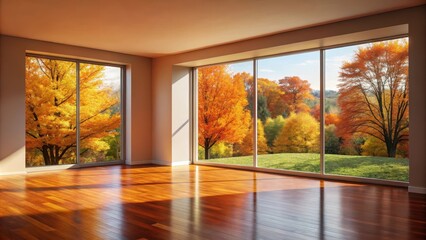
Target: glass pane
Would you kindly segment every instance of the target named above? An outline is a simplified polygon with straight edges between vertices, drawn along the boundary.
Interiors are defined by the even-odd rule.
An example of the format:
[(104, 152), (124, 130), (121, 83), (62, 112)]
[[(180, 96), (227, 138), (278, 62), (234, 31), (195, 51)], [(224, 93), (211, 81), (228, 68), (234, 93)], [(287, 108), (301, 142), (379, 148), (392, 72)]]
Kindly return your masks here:
[(26, 75), (25, 79), (26, 87), (26, 167), (76, 163), (76, 64), (73, 62), (53, 60), (42, 58), (30, 57), (26, 57)]
[(320, 156), (319, 152), (320, 144), (319, 106), (320, 88), (320, 71), (319, 52), (317, 51), (258, 60), (258, 167), (291, 170), (309, 172), (320, 172)]
[(204, 67), (198, 69), (198, 158), (200, 162), (209, 162), (229, 164), (253, 166), (253, 132), (252, 128), (253, 84), (253, 61), (239, 63)]
[(107, 162), (105, 161), (121, 160), (121, 111), (120, 107), (121, 79), (121, 68), (90, 64), (80, 64), (80, 163)]
[(326, 80), (325, 103), (325, 170), (327, 174), (342, 175), (390, 180), (408, 181), (408, 42), (408, 38), (378, 42), (332, 49), (326, 51)]

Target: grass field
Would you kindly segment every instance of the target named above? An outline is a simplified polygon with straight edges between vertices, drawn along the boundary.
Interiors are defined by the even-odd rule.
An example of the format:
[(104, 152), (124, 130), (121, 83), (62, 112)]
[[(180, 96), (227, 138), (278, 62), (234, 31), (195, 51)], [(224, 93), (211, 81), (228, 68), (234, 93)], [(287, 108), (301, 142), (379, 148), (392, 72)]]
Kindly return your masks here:
[[(408, 182), (408, 159), (399, 159), (383, 157), (355, 156), (349, 155), (325, 154), (325, 169), (327, 174), (352, 176), (390, 180), (394, 180)], [(282, 169), (309, 172), (320, 172), (320, 155), (313, 153), (285, 153), (281, 154), (276, 154), (258, 155), (258, 166), (264, 168)], [(240, 157), (222, 158), (206, 160), (198, 160), (201, 162), (206, 162), (239, 165), (252, 166), (252, 156)]]

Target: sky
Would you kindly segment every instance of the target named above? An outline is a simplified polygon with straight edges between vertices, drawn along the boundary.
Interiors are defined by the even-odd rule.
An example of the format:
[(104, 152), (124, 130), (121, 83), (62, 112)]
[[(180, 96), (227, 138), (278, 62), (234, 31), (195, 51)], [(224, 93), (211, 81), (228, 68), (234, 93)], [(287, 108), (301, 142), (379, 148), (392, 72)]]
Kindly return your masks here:
[(106, 86), (111, 87), (114, 91), (119, 90), (120, 90), (121, 68), (118, 67), (106, 66), (104, 68), (104, 77), (102, 80), (103, 84)]
[[(308, 80), (313, 90), (320, 90), (320, 55), (319, 51), (313, 51), (282, 56), (259, 59), (258, 62), (258, 77), (277, 81), (287, 76), (298, 76), (304, 80)], [(342, 62), (351, 60), (355, 51), (360, 45), (356, 46), (351, 46), (331, 49), (325, 51), (326, 59), (326, 75), (325, 73), (326, 90), (337, 90), (338, 76)], [(112, 88), (114, 90), (119, 90), (120, 86), (120, 80), (121, 72), (119, 67), (105, 66), (103, 84)], [(242, 62), (229, 64), (229, 70), (233, 73), (244, 72), (253, 73), (253, 65), (252, 61), (246, 61)]]
[[(285, 77), (297, 76), (304, 80), (308, 80), (313, 90), (320, 90), (320, 53), (319, 50), (316, 51), (297, 53), (287, 55), (270, 57), (266, 58), (262, 58), (258, 60), (258, 77), (276, 81)], [(329, 49), (325, 51), (325, 90), (338, 90), (339, 76), (340, 68), (345, 61), (351, 61), (353, 58), (355, 53), (358, 48), (367, 46), (369, 44), (361, 44), (359, 45), (354, 45)], [(105, 85), (110, 86), (115, 90), (119, 90), (120, 86), (120, 68), (107, 66), (105, 68), (105, 79), (103, 80)], [(241, 72), (253, 73), (253, 65), (252, 61), (245, 61), (236, 63), (228, 64), (230, 72), (234, 74)]]
[[(265, 78), (276, 81), (287, 76), (299, 76), (301, 79), (306, 80), (310, 83), (313, 90), (320, 90), (320, 51), (313, 51), (275, 57), (258, 59), (258, 78)], [(338, 78), (340, 67), (344, 61), (350, 61), (352, 58), (356, 49), (362, 45), (358, 45), (354, 46), (350, 46), (330, 49), (325, 51), (326, 61), (325, 60), (326, 68), (325, 78), (326, 86), (326, 90), (337, 90)], [(228, 65), (230, 70), (230, 71), (234, 73), (245, 71), (246, 72), (252, 72), (252, 61), (247, 61)]]

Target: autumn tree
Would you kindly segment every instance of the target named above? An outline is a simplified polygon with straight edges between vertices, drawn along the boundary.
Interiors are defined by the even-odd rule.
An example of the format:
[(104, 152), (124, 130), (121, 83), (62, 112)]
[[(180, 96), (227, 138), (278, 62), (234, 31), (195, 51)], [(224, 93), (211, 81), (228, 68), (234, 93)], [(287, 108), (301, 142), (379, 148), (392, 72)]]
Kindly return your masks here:
[[(325, 112), (324, 117), (325, 125), (332, 125), (332, 124), (336, 125), (339, 123), (340, 119), (340, 118), (339, 114), (333, 113), (329, 113)], [(316, 105), (311, 110), (311, 115), (316, 119), (319, 121), (320, 121), (320, 105), (318, 104)]]
[[(236, 150), (238, 155), (242, 155), (243, 156), (248, 155), (252, 155), (253, 153), (253, 129), (251, 125), (250, 124), (249, 130), (241, 143), (237, 143), (235, 146), (235, 150)], [(266, 154), (268, 149), (267, 142), (265, 137), (264, 128), (261, 120), (259, 118), (257, 121), (257, 154)]]
[[(257, 81), (257, 107), (258, 117), (264, 122), (270, 116), (274, 117), (280, 115), (284, 112), (285, 106), (282, 100), (282, 95), (284, 94), (278, 84), (274, 81), (264, 78), (258, 78)], [(245, 88), (247, 93), (247, 98), (249, 103), (246, 108), (252, 112), (253, 108), (254, 94), (253, 76), (250, 74), (245, 72), (241, 72), (234, 75), (234, 77), (242, 80), (245, 84)], [(253, 118), (253, 112), (252, 116)]]
[[(53, 165), (73, 162), (77, 154), (75, 149), (77, 144), (76, 103), (76, 63), (39, 58), (26, 57), (26, 142), (27, 152), (37, 152), (42, 154), (44, 165)], [(111, 107), (117, 104), (119, 98), (114, 98), (111, 89), (101, 87), (103, 74), (103, 67), (93, 65), (89, 67), (82, 67), (80, 73), (80, 138), (84, 144), (95, 150), (109, 150), (109, 145), (101, 139), (105, 137), (111, 137), (115, 135), (114, 131), (120, 124), (120, 115), (111, 113)]]
[(242, 141), (248, 130), (250, 123), (250, 114), (246, 107), (248, 104), (244, 79), (237, 77), (233, 77), (228, 73), (226, 65), (215, 65), (217, 66), (198, 68), (198, 139), (199, 145), (205, 149), (205, 159), (210, 159), (209, 151), (211, 147), (220, 142), (236, 143)]
[(374, 137), (368, 136), (365, 141), (361, 147), (362, 149), (362, 154), (366, 156), (386, 156), (387, 152), (384, 142)]
[[(258, 82), (258, 98), (264, 97), (266, 101), (266, 107), (269, 113), (270, 117), (274, 118), (283, 114), (285, 109), (285, 104), (282, 100), (284, 93), (278, 84), (274, 81), (264, 78), (259, 78), (257, 82)], [(262, 120), (265, 122), (266, 118)]]
[(397, 145), (408, 140), (408, 105), (409, 101), (408, 94), (408, 42), (405, 40), (394, 40), (390, 41), (379, 42), (371, 44), (366, 47), (360, 47), (356, 52), (354, 58), (350, 61), (343, 63), (340, 74), (340, 78), (338, 103), (341, 109), (341, 118), (338, 125), (338, 134), (347, 138), (349, 134), (360, 133), (381, 140), (386, 146), (387, 157), (396, 157)]
[[(224, 142), (219, 142), (210, 148), (210, 158), (220, 158), (231, 157), (235, 154), (232, 153), (236, 152), (234, 150), (233, 144), (231, 144)], [(204, 159), (205, 155), (205, 149), (199, 145), (198, 148), (198, 156), (200, 160)]]
[(292, 112), (298, 113), (301, 112), (310, 112), (310, 107), (306, 103), (307, 100), (313, 100), (314, 98), (311, 92), (312, 90), (310, 84), (307, 80), (303, 80), (296, 76), (291, 77), (286, 77), (283, 79), (279, 80), (279, 84), (283, 92), (282, 99), (286, 106), (285, 112), (287, 116)]
[(293, 113), (285, 120), (284, 125), (280, 133), (274, 142), (274, 152), (293, 152), (300, 153), (317, 152), (319, 145), (319, 134), (320, 134), (318, 121), (308, 113), (300, 112), (302, 113)]

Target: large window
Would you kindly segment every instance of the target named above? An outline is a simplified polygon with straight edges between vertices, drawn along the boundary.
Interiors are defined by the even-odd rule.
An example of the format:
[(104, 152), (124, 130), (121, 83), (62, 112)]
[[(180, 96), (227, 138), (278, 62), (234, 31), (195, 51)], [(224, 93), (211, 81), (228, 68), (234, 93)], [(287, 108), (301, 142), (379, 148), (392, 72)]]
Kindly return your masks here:
[(408, 39), (400, 39), (331, 49), (325, 51), (325, 60), (326, 64), (325, 93), (325, 173), (330, 174), (403, 181), (408, 181), (408, 100)]
[(253, 125), (254, 117), (253, 105), (254, 101), (253, 88), (253, 61), (232, 64), (209, 66), (198, 69), (198, 159), (205, 162), (210, 162), (253, 166)]
[(121, 120), (121, 89), (122, 67), (90, 64), (72, 60), (67, 61), (35, 56), (26, 56), (26, 163), (27, 167), (68, 164), (80, 164), (121, 160), (122, 139)]
[(258, 60), (258, 77), (257, 81), (258, 89), (258, 117), (259, 121), (258, 130), (263, 136), (258, 136), (258, 166), (262, 167), (310, 172), (320, 172), (320, 137), (319, 110), (320, 73), (319, 51), (262, 59)]
[(258, 59), (243, 63), (218, 65), (198, 68), (198, 161), (242, 165), (281, 170), (309, 172), (316, 174), (324, 174), (401, 181), (408, 181), (408, 37), (362, 44)]

